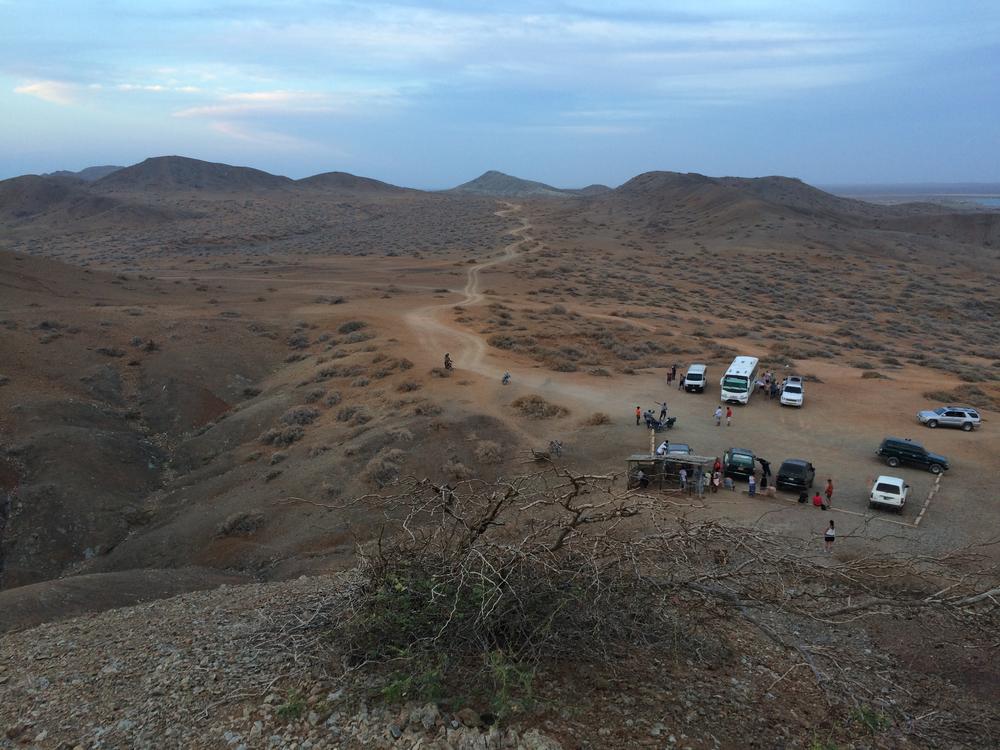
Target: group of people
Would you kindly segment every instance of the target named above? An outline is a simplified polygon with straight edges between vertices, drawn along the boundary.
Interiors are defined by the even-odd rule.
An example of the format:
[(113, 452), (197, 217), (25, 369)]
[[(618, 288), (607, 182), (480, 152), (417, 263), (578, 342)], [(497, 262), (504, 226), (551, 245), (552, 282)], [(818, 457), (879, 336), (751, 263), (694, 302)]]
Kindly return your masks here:
[(723, 411), (723, 406), (719, 404), (714, 413), (715, 423), (716, 427), (721, 426), (721, 422), (724, 414), (726, 421), (726, 426), (732, 426), (733, 411), (730, 405), (725, 405), (725, 411)]
[(644, 423), (647, 428), (654, 429), (658, 429), (663, 426), (667, 419), (668, 408), (666, 402), (662, 402), (660, 406), (658, 419), (654, 409), (650, 409), (642, 410), (638, 404), (635, 408), (635, 415), (636, 425), (638, 426)]
[(756, 390), (772, 399), (777, 398), (785, 384), (787, 379), (784, 379), (779, 382), (777, 375), (770, 371), (766, 371), (762, 376), (757, 378), (755, 385)]

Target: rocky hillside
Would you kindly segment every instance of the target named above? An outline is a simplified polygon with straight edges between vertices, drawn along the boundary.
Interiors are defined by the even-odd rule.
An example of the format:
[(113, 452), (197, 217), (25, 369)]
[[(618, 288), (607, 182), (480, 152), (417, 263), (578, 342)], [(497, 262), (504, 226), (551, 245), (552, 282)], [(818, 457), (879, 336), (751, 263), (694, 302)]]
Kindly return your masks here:
[(183, 191), (248, 192), (277, 189), (293, 185), (292, 179), (245, 167), (240, 167), (177, 156), (161, 156), (147, 159), (141, 163), (118, 170), (93, 183), (94, 190), (102, 192)]

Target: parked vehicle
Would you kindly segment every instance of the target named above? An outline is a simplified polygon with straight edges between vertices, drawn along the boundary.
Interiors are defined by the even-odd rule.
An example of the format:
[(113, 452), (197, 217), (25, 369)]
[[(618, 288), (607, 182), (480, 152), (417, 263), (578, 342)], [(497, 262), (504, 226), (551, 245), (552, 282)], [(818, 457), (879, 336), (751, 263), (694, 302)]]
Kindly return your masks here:
[(666, 451), (668, 455), (674, 454), (685, 455), (692, 455), (693, 451), (688, 444), (680, 443), (669, 443)]
[(738, 403), (747, 404), (752, 393), (757, 379), (758, 359), (753, 357), (740, 356), (735, 358), (720, 381), (721, 391), (721, 401), (725, 403)]
[(723, 456), (723, 475), (746, 480), (754, 471), (756, 457), (751, 450), (742, 448), (731, 448), (726, 450)]
[(883, 475), (877, 477), (870, 493), (869, 507), (874, 508), (879, 506), (888, 507), (901, 512), (906, 502), (910, 486), (900, 478)]
[(929, 452), (920, 444), (907, 439), (887, 437), (882, 442), (876, 452), (889, 466), (894, 468), (901, 465), (908, 465), (929, 470), (932, 474), (938, 474), (949, 469), (949, 462), (947, 458), (941, 455)]
[(804, 392), (801, 382), (786, 382), (782, 388), (780, 396), (780, 405), (802, 407), (804, 399)]
[(684, 390), (688, 392), (704, 392), (707, 379), (707, 367), (703, 364), (690, 364), (684, 377)]
[(776, 476), (775, 482), (776, 488), (797, 491), (812, 488), (815, 477), (815, 468), (810, 462), (803, 459), (788, 459), (782, 463)]
[(971, 431), (981, 425), (981, 418), (978, 411), (970, 407), (958, 406), (945, 406), (932, 410), (926, 410), (918, 412), (917, 417), (919, 422), (930, 428), (935, 428), (939, 426), (958, 427), (965, 431)]

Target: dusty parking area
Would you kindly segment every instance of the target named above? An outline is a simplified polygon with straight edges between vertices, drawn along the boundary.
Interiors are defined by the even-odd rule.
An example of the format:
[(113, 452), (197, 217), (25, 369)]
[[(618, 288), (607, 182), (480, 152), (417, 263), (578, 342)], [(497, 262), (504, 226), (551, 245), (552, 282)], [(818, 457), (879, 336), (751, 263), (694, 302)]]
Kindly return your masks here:
[[(567, 451), (578, 468), (593, 467), (586, 458), (592, 458), (608, 471), (623, 471), (625, 454), (648, 451), (649, 431), (634, 424), (634, 405), (651, 406), (667, 400), (670, 414), (678, 417), (675, 428), (664, 434), (672, 441), (689, 443), (696, 454), (721, 456), (727, 447), (746, 447), (769, 461), (775, 474), (783, 460), (795, 457), (812, 461), (817, 471), (814, 489), (822, 490), (829, 476), (835, 485), (832, 511), (825, 513), (810, 505), (798, 505), (794, 493), (780, 492), (773, 498), (749, 498), (740, 482), (735, 493), (706, 494), (705, 508), (691, 511), (693, 515), (728, 519), (738, 523), (755, 524), (806, 539), (819, 539), (830, 517), (835, 520), (839, 532), (838, 549), (859, 552), (864, 545), (877, 541), (881, 547), (939, 552), (987, 541), (1000, 522), (1000, 505), (989, 478), (990, 457), (1000, 454), (1000, 442), (989, 419), (975, 432), (925, 428), (916, 421), (915, 412), (929, 405), (922, 392), (933, 389), (940, 374), (912, 370), (894, 380), (861, 380), (856, 369), (806, 362), (801, 370), (819, 376), (823, 383), (806, 383), (806, 403), (801, 409), (784, 407), (756, 394), (748, 406), (734, 407), (733, 426), (715, 427), (713, 413), (717, 403), (717, 386), (697, 395), (668, 388), (659, 375), (632, 379), (631, 400), (624, 401), (615, 414), (614, 439), (596, 439), (580, 434), (578, 450)], [(936, 479), (929, 471), (905, 467), (890, 468), (874, 453), (883, 437), (891, 435), (912, 439), (949, 458), (951, 466), (918, 526), (913, 526)], [(901, 477), (911, 486), (909, 502), (902, 512), (868, 508), (868, 496), (875, 477), (884, 474)]]

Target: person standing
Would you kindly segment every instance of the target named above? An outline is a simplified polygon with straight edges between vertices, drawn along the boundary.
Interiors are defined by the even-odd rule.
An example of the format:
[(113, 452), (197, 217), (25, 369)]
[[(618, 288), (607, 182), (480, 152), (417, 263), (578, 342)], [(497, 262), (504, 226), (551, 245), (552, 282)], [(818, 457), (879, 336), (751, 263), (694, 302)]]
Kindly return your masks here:
[(666, 402), (661, 403), (661, 408), (659, 418), (661, 422), (665, 420), (667, 415), (668, 408)]
[(679, 472), (680, 489), (684, 492), (687, 488), (687, 472), (686, 468), (682, 466)]
[(755, 477), (753, 473), (751, 473), (748, 478), (748, 493), (750, 497), (754, 497), (756, 493), (756, 482)]
[(836, 535), (834, 521), (831, 519), (824, 535), (824, 546), (826, 552), (832, 554), (832, 550)]
[(826, 487), (824, 493), (826, 497), (826, 503), (827, 507), (832, 507), (832, 497), (834, 490), (832, 478), (828, 478)]
[(723, 413), (721, 404), (714, 412), (715, 419), (715, 423), (717, 427), (721, 425), (721, 421)]
[(677, 369), (677, 365), (673, 364), (670, 371), (670, 382), (672, 382), (675, 378), (676, 380)]
[(640, 425), (641, 415), (641, 410), (640, 406), (637, 405), (635, 411), (636, 426)]
[(722, 477), (721, 476), (721, 472), (717, 469), (712, 472), (711, 487), (713, 493), (717, 493), (721, 484)]
[(682, 374), (678, 381), (678, 390), (683, 390), (686, 376), (686, 374)]
[(733, 413), (731, 406), (726, 406), (726, 419), (727, 427), (731, 426)]

